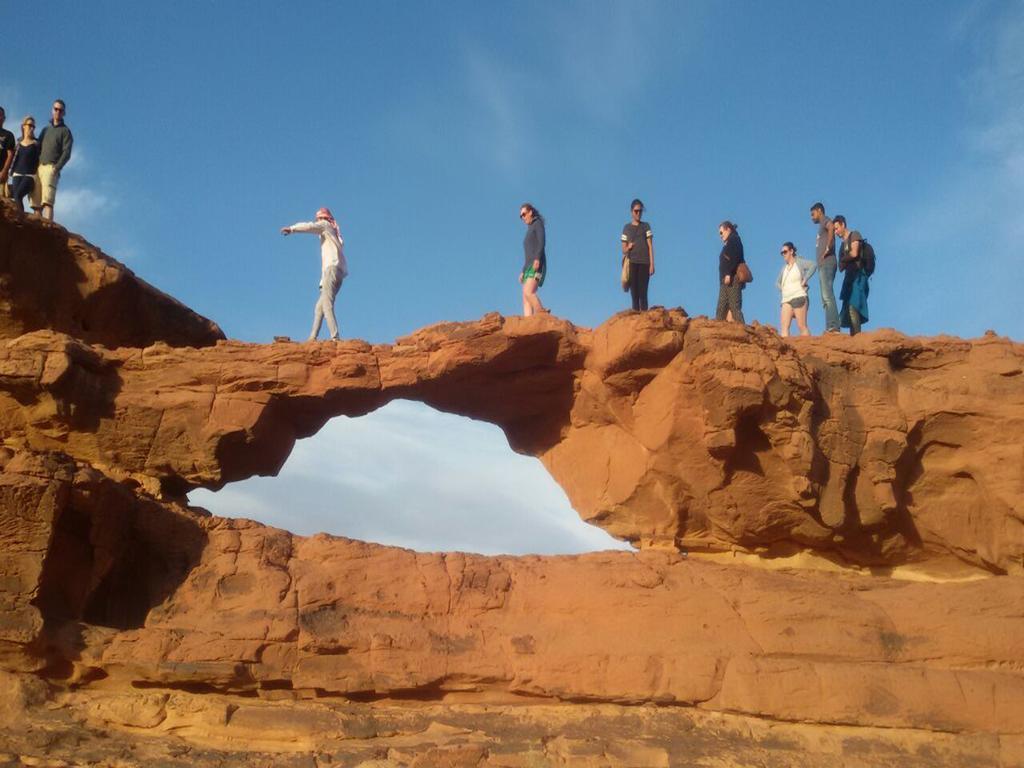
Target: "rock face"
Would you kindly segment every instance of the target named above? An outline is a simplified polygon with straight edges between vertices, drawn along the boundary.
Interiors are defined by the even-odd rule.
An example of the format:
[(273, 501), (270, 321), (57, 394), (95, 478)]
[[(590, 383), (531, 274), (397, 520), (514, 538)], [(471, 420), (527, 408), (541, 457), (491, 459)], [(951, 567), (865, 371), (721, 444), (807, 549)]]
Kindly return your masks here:
[(225, 337), (218, 326), (135, 276), (129, 269), (57, 224), (21, 217), (11, 201), (0, 198), (0, 339), (10, 339), (33, 330), (50, 329), (66, 333), (92, 344), (142, 347), (161, 341), (173, 346), (208, 346)]
[(440, 409), (495, 423), (504, 429), (514, 449), (540, 457), (583, 518), (636, 545), (716, 551), (809, 548), (862, 564), (889, 565), (929, 558), (957, 558), (994, 573), (1021, 573), (1024, 568), (1024, 467), (1020, 437), (1024, 430), (1024, 348), (1002, 338), (914, 340), (886, 330), (854, 338), (800, 339), (788, 345), (768, 328), (745, 328), (658, 310), (616, 317), (592, 332), (560, 320), (487, 317), (477, 322), (434, 326), (387, 346), (362, 343), (257, 345), (226, 341), (203, 349), (167, 347), (101, 349), (53, 332), (38, 331), (0, 344), (0, 423), (10, 445), (34, 451), (61, 451), (112, 476), (180, 500), (189, 488), (211, 486), (279, 470), (297, 438), (311, 435), (333, 416), (360, 416), (397, 397), (420, 400)]
[[(784, 342), (771, 331), (689, 318), (680, 310), (619, 315), (593, 331), (553, 318), (501, 318), (431, 326), (391, 345), (215, 343), (216, 330), (124, 271), (118, 293), (150, 308), (145, 342), (118, 321), (81, 331), (60, 293), (9, 292), (0, 359), (0, 761), (55, 759), (94, 764), (485, 766), (578, 765), (1012, 765), (1024, 762), (1024, 348), (1005, 339), (913, 339), (891, 332)], [(186, 491), (278, 471), (294, 443), (337, 415), (360, 416), (398, 397), (501, 425), (514, 449), (540, 458), (584, 518), (639, 546), (638, 552), (543, 558), (420, 553), (325, 536), (305, 538), (247, 521), (219, 519), (187, 504)], [(58, 271), (100, 256), (78, 241), (61, 251), (53, 226), (0, 220), (0, 284), (18, 285), (33, 243), (45, 243)], [(104, 297), (89, 316), (116, 318), (123, 309)], [(916, 580), (891, 578), (911, 567)]]

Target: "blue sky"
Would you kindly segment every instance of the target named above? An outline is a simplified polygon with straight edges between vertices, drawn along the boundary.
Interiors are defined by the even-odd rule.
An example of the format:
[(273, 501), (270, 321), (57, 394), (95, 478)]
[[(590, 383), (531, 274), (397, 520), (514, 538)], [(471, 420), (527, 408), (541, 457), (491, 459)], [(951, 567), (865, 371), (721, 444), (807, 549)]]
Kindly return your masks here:
[[(277, 231), (328, 204), (341, 223), (351, 273), (338, 299), (342, 335), (383, 343), (429, 323), (520, 311), (521, 201), (530, 200), (547, 216), (549, 277), (542, 296), (555, 313), (590, 327), (628, 304), (617, 285), (618, 237), (634, 195), (645, 200), (658, 251), (650, 301), (701, 314), (714, 312), (718, 221), (737, 221), (756, 280), (744, 295), (747, 319), (777, 324), (779, 243), (791, 239), (805, 255), (814, 249), (808, 206), (818, 198), (874, 243), (880, 263), (872, 285), (870, 325), (919, 334), (979, 335), (987, 329), (1024, 339), (1016, 286), (1024, 215), (1024, 2), (1013, 1), (862, 3), (640, 2), (411, 3), (46, 3), (32, 8), (55, 45), (41, 56), (37, 35), (7, 35), (0, 95), (11, 129), (28, 110), (43, 122), (53, 97), (64, 97), (77, 144), (57, 201), (57, 218), (132, 267), (139, 275), (218, 321), (231, 337), (254, 341), (307, 334), (318, 272), (316, 241), (306, 235), (283, 239)], [(822, 329), (821, 305), (812, 293), (811, 329)]]

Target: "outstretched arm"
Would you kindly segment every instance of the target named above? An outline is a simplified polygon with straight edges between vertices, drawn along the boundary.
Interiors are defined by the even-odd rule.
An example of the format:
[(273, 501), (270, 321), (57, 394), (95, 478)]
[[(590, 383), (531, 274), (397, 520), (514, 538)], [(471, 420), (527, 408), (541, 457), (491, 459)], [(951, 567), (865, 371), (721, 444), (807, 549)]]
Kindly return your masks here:
[(288, 235), (295, 232), (303, 232), (319, 234), (323, 232), (324, 227), (329, 226), (327, 222), (316, 221), (312, 222), (301, 222), (288, 226), (282, 228), (280, 232), (284, 235)]

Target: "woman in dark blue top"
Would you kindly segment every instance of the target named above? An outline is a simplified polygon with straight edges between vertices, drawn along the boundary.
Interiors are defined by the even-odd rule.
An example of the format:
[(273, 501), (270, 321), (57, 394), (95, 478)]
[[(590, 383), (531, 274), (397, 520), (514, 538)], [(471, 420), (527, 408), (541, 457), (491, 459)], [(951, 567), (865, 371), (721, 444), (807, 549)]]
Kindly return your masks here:
[(723, 244), (719, 259), (719, 294), (715, 320), (726, 320), (729, 314), (733, 322), (745, 323), (742, 311), (742, 285), (735, 275), (740, 263), (745, 262), (742, 242), (739, 237), (737, 225), (728, 220), (722, 222), (719, 227), (719, 234)]
[(522, 283), (523, 306), (523, 316), (529, 316), (550, 311), (544, 308), (537, 294), (538, 288), (543, 285), (546, 274), (545, 231), (543, 218), (531, 203), (523, 203), (520, 208), (520, 217), (528, 227), (524, 240), (524, 264), (518, 280)]
[(22, 122), (22, 137), (16, 148), (15, 155), (11, 168), (10, 194), (15, 201), (20, 211), (24, 212), (23, 198), (34, 193), (36, 184), (35, 177), (38, 169), (41, 145), (34, 136), (35, 119), (31, 116), (26, 116)]

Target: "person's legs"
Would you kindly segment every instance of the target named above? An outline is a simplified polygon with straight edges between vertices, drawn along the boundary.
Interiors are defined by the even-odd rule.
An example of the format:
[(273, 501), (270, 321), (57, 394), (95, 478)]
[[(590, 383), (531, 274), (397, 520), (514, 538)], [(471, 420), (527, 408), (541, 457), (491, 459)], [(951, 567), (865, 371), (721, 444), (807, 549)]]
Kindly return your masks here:
[(537, 278), (528, 278), (524, 283), (524, 309), (528, 303), (530, 312), (523, 312), (528, 316), (545, 311), (537, 293)]
[(314, 310), (314, 317), (311, 331), (307, 341), (316, 341), (321, 327), (324, 315), (322, 307), (322, 293), (318, 293), (317, 299)]
[(783, 337), (788, 337), (793, 317), (794, 311), (791, 305), (787, 302), (783, 302), (781, 305), (780, 318), (780, 335)]
[(522, 281), (523, 317), (530, 317), (534, 312), (533, 304), (530, 299), (530, 289), (531, 283), (535, 284), (535, 280), (529, 278)]
[(636, 276), (635, 280), (638, 286), (637, 292), (638, 300), (638, 304), (637, 308), (641, 311), (647, 311), (649, 307), (648, 300), (648, 290), (650, 278), (650, 268), (649, 264), (637, 264)]
[(840, 328), (840, 322), (834, 290), (834, 281), (836, 273), (836, 264), (834, 258), (829, 258), (820, 266), (818, 270), (822, 303), (825, 315), (826, 332), (838, 332)]
[(861, 329), (861, 319), (860, 314), (856, 308), (851, 303), (849, 307), (850, 336), (858, 335)]
[(322, 283), (318, 293), (314, 311), (314, 316), (312, 328), (307, 341), (316, 341), (324, 318), (323, 303), (323, 290)]
[(43, 165), (41, 164), (38, 169), (38, 181), (40, 188), (42, 215), (44, 219), (53, 220), (53, 207), (55, 202), (56, 190), (60, 175), (53, 165)]
[(805, 300), (802, 306), (793, 309), (793, 313), (795, 317), (798, 326), (799, 332), (801, 336), (809, 336), (810, 332), (807, 323), (807, 318), (809, 306), (809, 302)]
[(331, 340), (339, 340), (339, 331), (334, 309), (335, 299), (342, 283), (342, 279), (337, 270), (329, 270), (324, 277), (323, 285), (321, 291), (321, 302), (323, 314), (327, 323)]
[(32, 177), (33, 183), (30, 200), (30, 204), (33, 210), (38, 215), (42, 209), (41, 185), (38, 173)]
[(11, 194), (18, 207), (20, 212), (24, 212), (24, 202), (23, 197), (32, 195), (33, 185), (33, 177), (29, 176), (18, 176), (13, 179), (11, 186)]
[(726, 286), (724, 283), (720, 283), (720, 287), (715, 319), (721, 321), (727, 320), (727, 314), (729, 310), (729, 296), (728, 292), (730, 286)]
[(739, 282), (734, 280), (730, 286), (727, 286), (728, 308), (732, 315), (733, 320), (741, 324), (745, 324), (745, 319), (742, 310), (742, 286)]
[(637, 270), (638, 264), (630, 262), (629, 267), (629, 285), (631, 300), (631, 307), (634, 312), (640, 310), (640, 288), (638, 278), (639, 271)]

